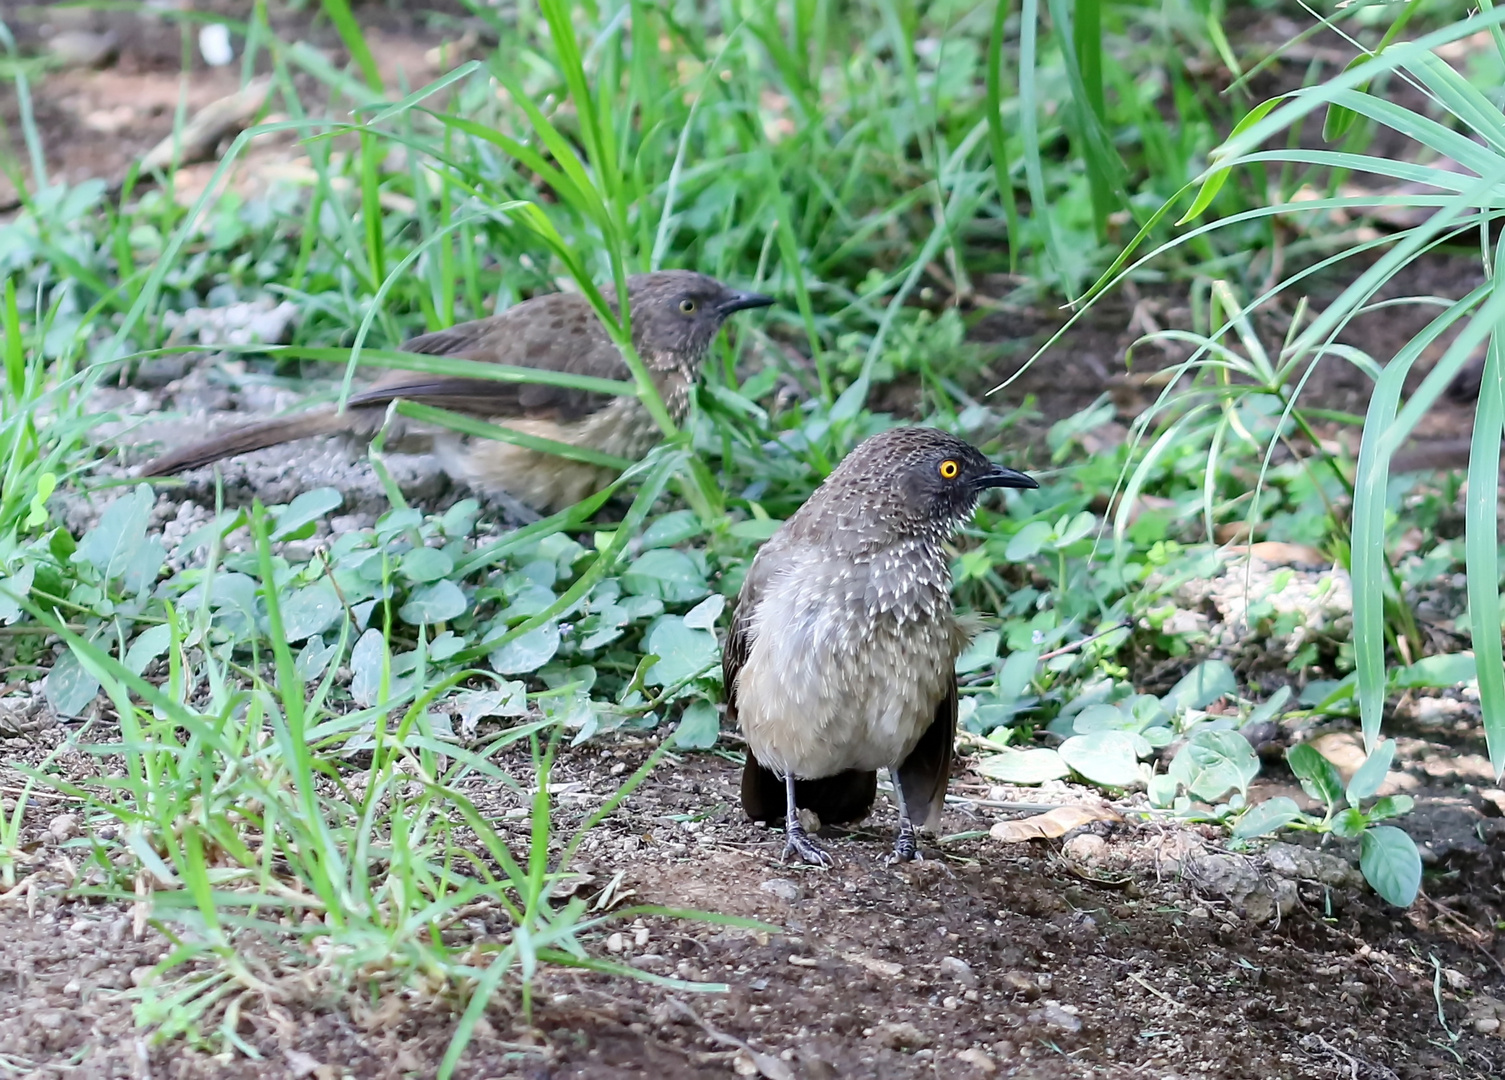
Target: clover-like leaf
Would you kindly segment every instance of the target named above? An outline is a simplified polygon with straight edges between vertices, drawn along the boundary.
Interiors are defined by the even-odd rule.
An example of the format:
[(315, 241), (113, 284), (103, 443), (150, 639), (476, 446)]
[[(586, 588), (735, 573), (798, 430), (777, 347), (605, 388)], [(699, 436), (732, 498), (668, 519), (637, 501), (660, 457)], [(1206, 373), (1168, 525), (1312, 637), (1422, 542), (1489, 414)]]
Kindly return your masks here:
[(1239, 821), (1232, 831), (1235, 838), (1246, 839), (1274, 834), (1287, 825), (1302, 818), (1302, 813), (1294, 800), (1284, 796), (1278, 796), (1266, 800), (1250, 808)]
[(438, 623), (456, 618), (466, 611), (468, 603), (463, 591), (452, 580), (442, 579), (415, 589), (399, 610), (399, 616), (406, 622), (413, 625)]
[(714, 666), (718, 653), (716, 638), (712, 632), (690, 628), (681, 616), (665, 615), (654, 622), (645, 638), (644, 648), (647, 653), (657, 655), (660, 659), (645, 673), (644, 682), (648, 685), (666, 686), (676, 684), (709, 670)]
[(1201, 709), (1225, 694), (1235, 693), (1238, 683), (1231, 667), (1225, 660), (1208, 660), (1199, 664), (1184, 676), (1160, 701), (1172, 716), (1186, 709)]
[(1310, 744), (1301, 743), (1289, 748), (1286, 753), (1287, 763), (1300, 782), (1304, 790), (1310, 797), (1323, 803), (1331, 811), (1343, 797), (1343, 786), (1336, 768)]
[(1057, 752), (1072, 769), (1093, 783), (1111, 787), (1126, 788), (1140, 782), (1143, 777), (1138, 761), (1133, 738), (1122, 731), (1097, 731), (1090, 734), (1073, 736), (1062, 743)]
[(141, 484), (132, 492), (116, 499), (105, 510), (96, 526), (84, 535), (73, 557), (75, 562), (86, 562), (92, 565), (104, 580), (111, 580), (125, 573), (130, 566), (143, 542), (155, 498), (149, 485)]
[(293, 592), (282, 599), (280, 603), (285, 639), (289, 643), (295, 643), (321, 633), (334, 624), (344, 610), (339, 595), (329, 581), (321, 580)]
[(1029, 748), (1025, 749), (1005, 749), (1001, 752), (983, 757), (973, 766), (974, 770), (985, 777), (1005, 783), (1032, 785), (1066, 777), (1070, 774), (1071, 768), (1056, 750), (1047, 748)]
[(676, 549), (654, 549), (640, 556), (620, 577), (625, 589), (633, 593), (656, 598), (668, 603), (682, 603), (700, 599), (710, 592), (704, 575), (690, 555)]
[(1422, 866), (1419, 853), (1412, 839), (1398, 827), (1380, 825), (1364, 830), (1361, 841), (1360, 868), (1365, 878), (1380, 896), (1392, 905), (1403, 908), (1409, 907), (1418, 893), (1422, 874)]
[(43, 690), (46, 699), (60, 716), (77, 717), (93, 701), (100, 688), (98, 680), (85, 669), (72, 648), (62, 651), (44, 681)]
[(1206, 802), (1214, 802), (1233, 787), (1246, 794), (1249, 783), (1259, 772), (1259, 760), (1252, 746), (1246, 738), (1234, 731), (1200, 729), (1191, 736), (1178, 752), (1167, 772), (1194, 797)]
[(323, 487), (300, 493), (286, 507), (272, 511), (275, 521), (275, 528), (271, 538), (275, 541), (301, 539), (312, 534), (317, 520), (343, 504), (344, 496), (337, 488)]
[(1395, 739), (1387, 739), (1380, 742), (1351, 777), (1345, 792), (1346, 798), (1350, 805), (1356, 807), (1364, 800), (1373, 796), (1383, 784), (1390, 768), (1396, 749)]
[(549, 661), (558, 650), (560, 643), (560, 632), (557, 623), (549, 622), (533, 629), (502, 645), (490, 654), (489, 663), (493, 671), (505, 675), (529, 673), (535, 671)]
[(443, 549), (428, 547), (416, 547), (405, 554), (401, 560), (400, 571), (409, 581), (420, 584), (427, 584), (447, 577), (454, 571), (454, 561), (452, 556)]
[(130, 645), (123, 660), (123, 666), (136, 675), (141, 675), (151, 661), (164, 654), (171, 643), (171, 628), (166, 624), (158, 624), (143, 630)]
[(713, 747), (719, 735), (719, 713), (711, 702), (698, 698), (686, 708), (674, 736), (675, 748), (704, 750)]

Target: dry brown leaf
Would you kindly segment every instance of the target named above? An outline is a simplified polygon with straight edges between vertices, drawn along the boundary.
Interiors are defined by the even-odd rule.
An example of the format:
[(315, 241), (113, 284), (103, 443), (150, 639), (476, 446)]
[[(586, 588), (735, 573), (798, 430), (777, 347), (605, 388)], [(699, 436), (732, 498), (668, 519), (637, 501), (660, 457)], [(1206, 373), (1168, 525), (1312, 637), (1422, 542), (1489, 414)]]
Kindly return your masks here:
[(989, 832), (993, 838), (1012, 843), (1019, 843), (1031, 840), (1059, 838), (1072, 830), (1095, 821), (1121, 821), (1121, 816), (1106, 803), (1092, 804), (1067, 804), (1032, 817), (996, 822)]

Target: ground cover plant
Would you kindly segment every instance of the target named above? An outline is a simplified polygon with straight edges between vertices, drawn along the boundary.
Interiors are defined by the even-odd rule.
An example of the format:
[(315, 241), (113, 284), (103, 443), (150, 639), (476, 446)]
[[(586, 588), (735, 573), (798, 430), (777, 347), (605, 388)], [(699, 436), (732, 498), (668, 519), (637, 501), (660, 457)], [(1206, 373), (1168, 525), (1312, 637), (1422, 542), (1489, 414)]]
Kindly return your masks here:
[[(1086, 843), (1171, 829), (1177, 880), (1214, 895), (1225, 943), (1261, 921), (1257, 886), (1210, 877), (1267, 850), (1301, 868), (1264, 913), (1353, 911), (1394, 991), (1337, 986), (1305, 1027), (1272, 1019), (1249, 1075), (1297, 1075), (1276, 1061), (1482, 1076), (1495, 1066), (1492, 983), (1494, 917), (1467, 885), (1494, 864), (1451, 865), (1414, 776), (1434, 776), (1406, 718), (1434, 700), (1500, 753), (1495, 444), (1502, 424), (1493, 351), (1485, 361), (1463, 522), (1449, 480), (1386, 477), (1386, 460), (1430, 411), (1453, 423), (1442, 390), (1493, 332), (1496, 14), (1442, 4), (1354, 5), (1291, 41), (1263, 8), (1242, 23), (1214, 4), (565, 5), (445, 5), (399, 25), (435, 59), (381, 32), (390, 7), (257, 2), (149, 16), (199, 75), (219, 26), (234, 45), (234, 89), (257, 87), (263, 101), (192, 163), (192, 111), (178, 98), (160, 165), (83, 178), (57, 172), (46, 90), (62, 53), (32, 18), (5, 28), (7, 174), (17, 199), (0, 231), (0, 449), (0, 731), (11, 742), (0, 836), (0, 893), (16, 912), (66, 902), (127, 911), (130, 936), (166, 942), (113, 990), (147, 1061), (199, 1050), (204, 1071), (279, 1054), (296, 1073), (353, 1053), (316, 1016), (354, 1016), (371, 1047), (401, 1031), (404, 1070), (421, 1074), (568, 1062), (567, 1030), (661, 1067), (643, 1030), (627, 1049), (566, 1002), (634, 999), (627, 976), (656, 984), (645, 1031), (686, 1026), (684, 1062), (783, 1075), (815, 1059), (843, 1073), (928, 1066), (941, 1048), (967, 1068), (1026, 1075), (1063, 1040), (1154, 1068), (1163, 1051), (1122, 1017), (1071, 921), (1070, 1008), (998, 940), (1057, 910), (1027, 856), (1003, 901), (916, 876), (833, 878), (859, 911), (889, 911), (895, 892), (945, 896), (943, 922), (914, 907), (898, 915), (947, 949), (926, 1018), (852, 1023), (862, 1050), (805, 1050), (797, 1010), (782, 1036), (717, 1003), (795, 971), (826, 986), (810, 912), (822, 886), (714, 856), (759, 845), (725, 792), (740, 746), (719, 724), (719, 632), (755, 549), (859, 439), (897, 421), (945, 426), (1042, 481), (983, 507), (954, 552), (958, 604), (991, 617), (959, 664), (967, 813), (977, 820), (937, 842), (942, 865), (978, 875), (1016, 841), (1048, 838), (1102, 891), (1145, 874)], [(367, 366), (486, 375), (462, 361), (393, 352), (398, 342), (559, 286), (586, 294), (633, 362), (632, 382), (563, 384), (643, 398), (666, 437), (609, 492), (538, 522), (420, 480), (379, 435), (352, 473), (292, 469), (149, 487), (129, 476), (172, 413), (284, 407), (293, 395), (340, 399)], [(779, 308), (725, 332), (684, 429), (671, 423), (607, 301), (633, 271), (688, 266), (780, 297)], [(1022, 365), (1067, 319), (1038, 314), (1074, 300), (1085, 325), (1129, 290), (1131, 331), (1067, 408), (1050, 399), (1052, 352)], [(1422, 254), (1479, 236), (1484, 270), (1427, 325), (1363, 333)], [(1362, 907), (1360, 879), (1399, 909), (1429, 889), (1469, 897), (1447, 932), (1398, 938), (1393, 910)], [(21, 1072), (108, 1047), (64, 1018), (0, 1051)], [(1199, 931), (1096, 898), (1069, 901), (1160, 946)], [(919, 935), (893, 957), (829, 946), (870, 981), (928, 956)], [(1240, 970), (1335, 968), (1304, 940), (1289, 966), (1226, 945), (1232, 987)], [(711, 891), (653, 860), (693, 841)], [(1357, 408), (1322, 380), (1337, 361), (1366, 380)], [(399, 403), (395, 413), (516, 440), (518, 435)], [(1290, 64), (1315, 32), (1360, 48)], [(1421, 210), (1425, 219), (1379, 232), (1358, 211)], [(1387, 142), (1386, 128), (1461, 166), (1459, 173)], [(1447, 346), (1418, 388), (1406, 374), (1435, 342)], [(1333, 740), (1356, 721), (1364, 743), (1344, 758)], [(892, 1012), (880, 992), (838, 1016)], [(646, 951), (655, 938), (686, 942), (684, 958)], [(757, 879), (771, 910), (736, 897)], [(1320, 149), (1298, 121), (1324, 115)]]

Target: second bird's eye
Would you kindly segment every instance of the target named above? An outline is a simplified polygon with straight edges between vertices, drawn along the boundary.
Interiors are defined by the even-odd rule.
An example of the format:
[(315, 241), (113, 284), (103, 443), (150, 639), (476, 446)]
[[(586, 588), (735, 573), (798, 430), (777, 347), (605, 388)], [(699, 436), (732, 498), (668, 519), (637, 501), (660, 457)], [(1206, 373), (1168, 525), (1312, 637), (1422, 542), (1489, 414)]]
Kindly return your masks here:
[(953, 480), (959, 475), (959, 465), (955, 460), (947, 459), (940, 464), (939, 469), (939, 473), (942, 478), (948, 480)]
[(680, 300), (679, 309), (683, 314), (691, 314), (695, 312), (697, 306), (695, 300), (688, 298)]

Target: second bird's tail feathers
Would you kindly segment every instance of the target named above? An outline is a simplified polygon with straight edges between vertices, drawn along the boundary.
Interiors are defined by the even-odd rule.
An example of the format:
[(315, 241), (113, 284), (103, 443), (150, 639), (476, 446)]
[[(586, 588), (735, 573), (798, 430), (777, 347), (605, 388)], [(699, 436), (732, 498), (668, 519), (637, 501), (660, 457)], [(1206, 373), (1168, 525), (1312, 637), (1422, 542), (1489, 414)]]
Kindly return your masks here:
[(334, 434), (352, 429), (354, 419), (350, 413), (339, 415), (331, 409), (250, 424), (219, 437), (183, 447), (165, 454), (143, 466), (138, 475), (145, 477), (169, 476), (206, 465), (225, 458), (312, 436)]

